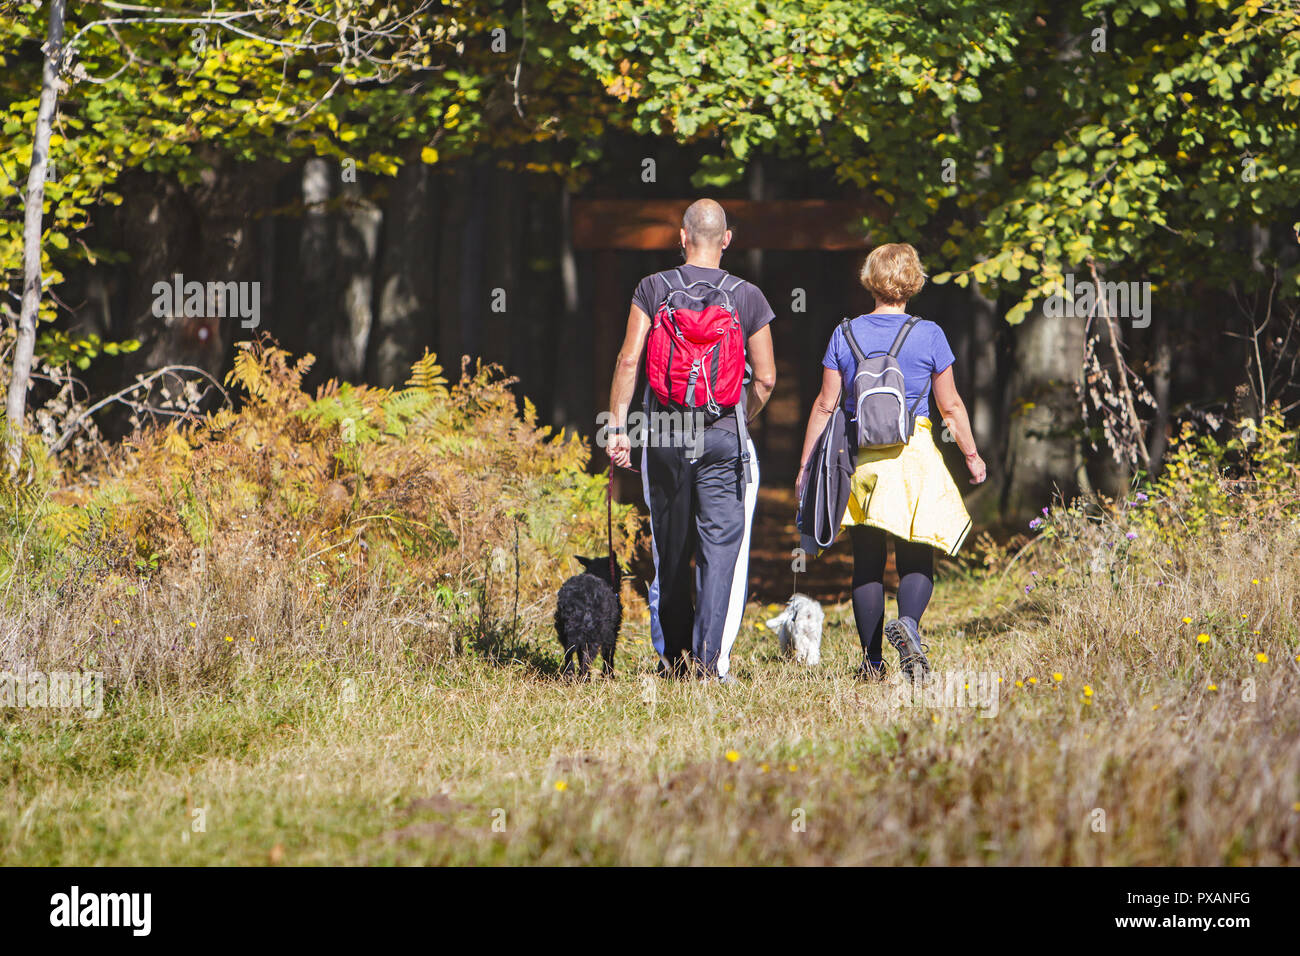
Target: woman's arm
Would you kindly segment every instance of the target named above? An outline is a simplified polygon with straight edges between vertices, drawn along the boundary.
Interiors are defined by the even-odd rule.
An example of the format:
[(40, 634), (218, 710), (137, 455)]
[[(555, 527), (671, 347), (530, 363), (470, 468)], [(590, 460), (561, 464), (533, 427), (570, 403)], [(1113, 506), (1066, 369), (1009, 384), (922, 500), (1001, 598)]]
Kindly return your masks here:
[(973, 484), (980, 484), (986, 479), (987, 473), (985, 464), (978, 453), (971, 429), (966, 408), (956, 388), (951, 365), (943, 371), (932, 375), (933, 392), (944, 422), (953, 435), (964, 456)]
[(821, 390), (814, 403), (808, 422), (796, 480), (796, 494), (801, 495), (805, 466), (812, 451), (840, 399), (842, 383), (841, 373), (837, 370), (823, 367), (823, 378)]

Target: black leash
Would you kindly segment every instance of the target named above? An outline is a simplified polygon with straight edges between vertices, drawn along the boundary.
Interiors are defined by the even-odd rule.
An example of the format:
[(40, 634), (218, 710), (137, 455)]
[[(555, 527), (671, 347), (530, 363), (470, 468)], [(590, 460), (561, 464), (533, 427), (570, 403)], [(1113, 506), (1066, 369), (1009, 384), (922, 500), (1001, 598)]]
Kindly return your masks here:
[(613, 466), (612, 461), (607, 471), (607, 533), (609, 552), (610, 577), (609, 581), (612, 588), (617, 589), (615, 569), (615, 560), (612, 539), (612, 503), (613, 481)]
[(517, 641), (517, 637), (520, 576), (519, 547), (519, 526), (521, 519), (519, 513), (514, 514), (514, 551), (515, 579), (514, 602), (512, 632), (512, 639)]

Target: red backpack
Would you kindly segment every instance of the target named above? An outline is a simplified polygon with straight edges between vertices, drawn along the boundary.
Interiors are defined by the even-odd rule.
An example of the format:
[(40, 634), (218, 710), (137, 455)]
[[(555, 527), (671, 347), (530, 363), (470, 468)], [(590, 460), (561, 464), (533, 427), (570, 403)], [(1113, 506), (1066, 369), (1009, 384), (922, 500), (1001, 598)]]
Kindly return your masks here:
[(647, 342), (646, 372), (650, 386), (662, 403), (690, 409), (705, 408), (714, 414), (740, 404), (745, 368), (744, 334), (733, 297), (735, 290), (744, 280), (727, 274), (717, 285), (704, 280), (686, 283), (678, 269), (663, 273), (669, 288), (653, 319)]

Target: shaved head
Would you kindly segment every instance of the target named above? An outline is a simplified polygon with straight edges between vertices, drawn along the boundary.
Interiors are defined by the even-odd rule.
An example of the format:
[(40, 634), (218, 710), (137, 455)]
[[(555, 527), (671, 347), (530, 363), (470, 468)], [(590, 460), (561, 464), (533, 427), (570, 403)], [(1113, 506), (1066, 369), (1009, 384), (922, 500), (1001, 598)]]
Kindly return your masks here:
[(727, 222), (723, 207), (717, 202), (710, 199), (700, 199), (690, 205), (683, 216), (682, 227), (686, 234), (687, 242), (691, 246), (702, 249), (721, 249), (727, 230)]

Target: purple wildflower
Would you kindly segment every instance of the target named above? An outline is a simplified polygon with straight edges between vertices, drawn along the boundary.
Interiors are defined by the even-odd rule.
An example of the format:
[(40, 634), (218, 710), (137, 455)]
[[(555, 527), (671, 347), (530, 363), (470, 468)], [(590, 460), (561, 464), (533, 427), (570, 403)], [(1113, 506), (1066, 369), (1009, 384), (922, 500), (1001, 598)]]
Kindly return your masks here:
[(1032, 530), (1036, 530), (1041, 527), (1044, 523), (1043, 519), (1039, 518), (1035, 518), (1029, 522), (1029, 528)]
[(1138, 536), (1136, 532), (1131, 531), (1126, 534), (1126, 538), (1129, 540), (1135, 540)]

